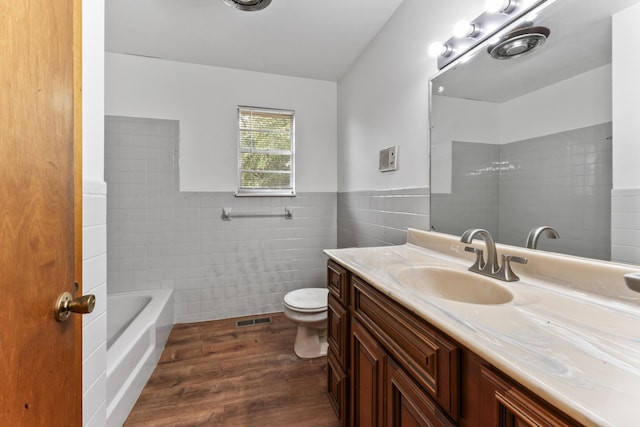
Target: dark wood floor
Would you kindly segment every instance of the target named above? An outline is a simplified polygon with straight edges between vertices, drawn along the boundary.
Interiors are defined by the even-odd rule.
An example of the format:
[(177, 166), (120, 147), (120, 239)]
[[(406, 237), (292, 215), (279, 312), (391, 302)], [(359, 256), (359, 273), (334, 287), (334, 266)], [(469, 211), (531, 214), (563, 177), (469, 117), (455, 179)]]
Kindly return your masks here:
[(273, 324), (236, 328), (234, 319), (178, 325), (174, 327), (160, 361), (127, 420), (124, 426), (310, 426), (338, 426), (337, 420), (326, 394), (326, 357), (304, 360), (296, 357), (293, 351), (296, 326), (281, 313), (271, 315)]

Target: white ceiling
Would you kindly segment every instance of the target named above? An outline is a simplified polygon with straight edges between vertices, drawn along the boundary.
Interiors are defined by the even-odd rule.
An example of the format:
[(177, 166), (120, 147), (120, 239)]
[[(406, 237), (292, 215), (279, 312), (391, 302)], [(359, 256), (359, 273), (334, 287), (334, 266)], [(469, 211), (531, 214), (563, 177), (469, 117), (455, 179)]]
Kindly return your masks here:
[(106, 0), (106, 51), (153, 57), (171, 60), (331, 81), (338, 81), (404, 0), (274, 0), (265, 10), (252, 12), (239, 11), (218, 0)]

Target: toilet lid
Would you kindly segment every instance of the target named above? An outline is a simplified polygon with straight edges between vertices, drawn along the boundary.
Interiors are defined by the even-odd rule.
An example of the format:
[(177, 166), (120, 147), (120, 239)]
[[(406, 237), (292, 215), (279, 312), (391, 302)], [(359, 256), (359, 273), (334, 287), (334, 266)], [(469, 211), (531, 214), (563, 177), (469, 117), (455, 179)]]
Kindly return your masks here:
[(304, 289), (300, 289), (289, 292), (284, 296), (284, 301), (286, 305), (295, 310), (303, 312), (316, 312), (325, 310), (327, 307), (328, 289), (324, 288), (306, 288)]

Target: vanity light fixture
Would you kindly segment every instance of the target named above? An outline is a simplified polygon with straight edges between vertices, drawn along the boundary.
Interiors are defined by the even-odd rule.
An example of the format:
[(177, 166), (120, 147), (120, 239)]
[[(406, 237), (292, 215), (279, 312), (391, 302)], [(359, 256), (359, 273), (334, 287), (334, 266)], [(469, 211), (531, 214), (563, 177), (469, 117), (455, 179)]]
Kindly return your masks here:
[[(438, 69), (442, 69), (463, 55), (482, 44), (491, 45), (489, 40), (501, 35), (501, 32), (515, 30), (519, 21), (521, 26), (526, 15), (543, 9), (557, 0), (486, 0), (484, 13), (470, 21), (459, 21), (454, 27), (453, 36), (442, 43), (433, 43), (429, 48), (429, 55), (437, 57)], [(517, 49), (528, 50), (518, 46), (510, 51), (514, 55), (508, 55), (515, 58)], [(525, 26), (532, 27), (535, 25), (531, 22)]]
[(485, 5), (485, 9), (487, 13), (492, 13), (509, 14), (514, 10), (516, 5), (516, 1), (512, 0), (486, 0)]

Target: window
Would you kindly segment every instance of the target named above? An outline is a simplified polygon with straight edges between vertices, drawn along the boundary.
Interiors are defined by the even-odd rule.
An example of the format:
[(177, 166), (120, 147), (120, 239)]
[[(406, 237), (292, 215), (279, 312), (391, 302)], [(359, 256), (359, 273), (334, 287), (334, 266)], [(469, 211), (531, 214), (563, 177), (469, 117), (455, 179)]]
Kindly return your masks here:
[(239, 139), (238, 171), (239, 181), (238, 196), (247, 195), (261, 196), (266, 195), (290, 196), (295, 195), (294, 178), (294, 144), (295, 124), (293, 111), (246, 107), (238, 107)]

